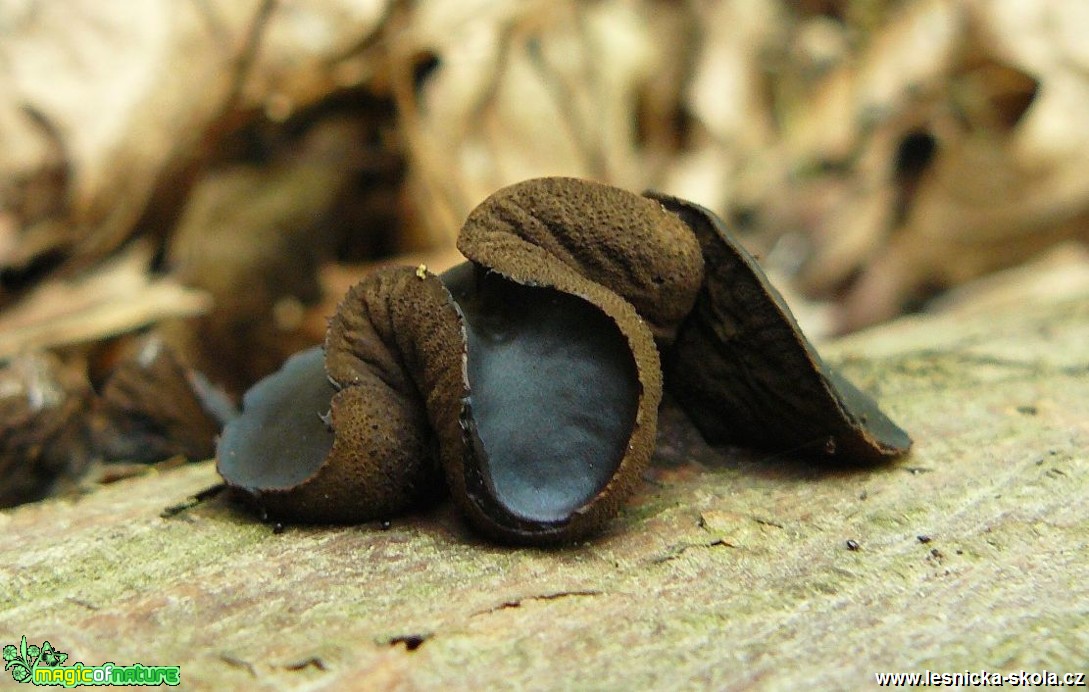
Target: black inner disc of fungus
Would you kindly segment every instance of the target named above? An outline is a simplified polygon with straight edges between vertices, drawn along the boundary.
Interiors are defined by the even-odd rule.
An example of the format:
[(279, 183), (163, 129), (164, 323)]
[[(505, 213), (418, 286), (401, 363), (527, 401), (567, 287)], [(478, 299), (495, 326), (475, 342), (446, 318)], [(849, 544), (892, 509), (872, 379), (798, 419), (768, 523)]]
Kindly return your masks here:
[(467, 367), (470, 392), (464, 417), (480, 470), (466, 469), (467, 488), (482, 508), (506, 512), (517, 520), (538, 523), (561, 523), (596, 496), (615, 474), (634, 428), (640, 392), (635, 362), (627, 341), (611, 319), (587, 301), (549, 288), (524, 286), (466, 262), (441, 276), (465, 317), (467, 339)]
[(287, 489), (296, 486), (317, 471), (331, 450), (335, 437), (324, 421), (330, 409), (330, 402), (335, 390), (325, 373), (323, 349), (319, 346), (303, 351), (291, 357), (280, 370), (257, 383), (243, 397), (243, 414), (227, 424), (220, 439), (217, 452), (219, 472), (233, 485), (253, 490)]

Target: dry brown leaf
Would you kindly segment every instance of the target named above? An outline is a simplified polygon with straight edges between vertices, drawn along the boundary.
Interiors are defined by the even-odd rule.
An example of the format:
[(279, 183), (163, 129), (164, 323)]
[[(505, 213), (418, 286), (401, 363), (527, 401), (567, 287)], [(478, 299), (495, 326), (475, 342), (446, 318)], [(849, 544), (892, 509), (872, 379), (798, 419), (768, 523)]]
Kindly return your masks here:
[(196, 462), (214, 456), (216, 438), (224, 421), (218, 420), (201, 397), (203, 386), (198, 376), (185, 368), (171, 348), (160, 337), (152, 336), (132, 344), (131, 352), (115, 367), (103, 384), (88, 423), (96, 452), (105, 461), (156, 462), (178, 455)]
[(1083, 68), (1085, 51), (1060, 28), (1085, 21), (1075, 3), (930, 0), (905, 5), (887, 16), (862, 50), (843, 62), (807, 94), (784, 102), (783, 127), (765, 169), (775, 172), (762, 181), (752, 176), (733, 204), (751, 205), (770, 236), (800, 232), (812, 246), (800, 278), (811, 294), (841, 300), (838, 329), (853, 329), (892, 317), (935, 291), (1017, 263), (1068, 237), (1089, 237), (1089, 135), (1082, 124), (1089, 118), (1089, 81)]
[[(0, 0), (4, 14), (0, 109), (0, 267), (27, 268), (42, 260), (101, 258), (146, 223), (152, 233), (165, 234), (186, 200), (200, 165), (228, 133), (257, 118), (285, 123), (330, 94), (352, 89), (393, 92), (409, 164), (404, 229), (419, 229), (400, 249), (447, 246), (469, 209), (493, 190), (523, 178), (559, 174), (595, 178), (633, 189), (651, 186), (704, 203), (758, 233), (756, 246), (791, 232), (808, 237), (813, 250), (803, 282), (813, 292), (830, 296), (845, 288), (844, 326), (856, 326), (892, 315), (930, 286), (962, 282), (1079, 231), (1087, 183), (1084, 177), (1087, 48), (1079, 37), (1089, 11), (1064, 0), (923, 0), (913, 3), (853, 2), (758, 3), (730, 0), (685, 5), (651, 0), (434, 2), (398, 5), (382, 0), (171, 4), (154, 0), (132, 11), (82, 1), (62, 6), (31, 0)], [(934, 149), (906, 176), (902, 161), (914, 143)]]
[(83, 471), (89, 460), (89, 444), (84, 433), (81, 416), (91, 397), (90, 386), (80, 366), (66, 363), (49, 354), (37, 353), (20, 356), (0, 365), (0, 509), (41, 498), (62, 479), (72, 479)]
[[(679, 31), (674, 10), (651, 2), (563, 2), (424, 3), (418, 7), (391, 45), (394, 67), (394, 92), (401, 110), (411, 166), (411, 189), (425, 223), (448, 242), (470, 209), (495, 189), (525, 179), (549, 174), (592, 178), (635, 189), (652, 184), (658, 176), (642, 146), (636, 117), (645, 94), (652, 92), (662, 72), (676, 73), (670, 42), (660, 34)], [(430, 59), (433, 69), (421, 76), (416, 68)], [(665, 12), (661, 20), (653, 20), (652, 5)]]
[[(1089, 133), (1082, 123), (1089, 121), (1089, 80), (1055, 36), (1065, 2), (1022, 3), (1021, 12), (1009, 12), (1015, 3), (981, 3), (972, 7), (964, 39), (973, 49), (954, 66), (943, 107), (960, 110), (960, 122), (943, 119), (935, 107), (929, 115), (937, 149), (931, 164), (920, 176), (901, 224), (889, 230), (895, 233), (886, 247), (861, 259), (862, 276), (844, 302), (843, 327), (852, 328), (895, 316), (905, 303), (931, 287), (954, 286), (991, 271), (1013, 265), (1058, 242), (1071, 237), (1089, 238)], [(1053, 45), (1046, 57), (1031, 48), (1042, 44)]]
[[(183, 198), (196, 166), (208, 155), (224, 132), (262, 110), (280, 119), (338, 87), (366, 79), (373, 60), (358, 55), (358, 49), (378, 27), (386, 12), (387, 1), (323, 0), (309, 3), (248, 0), (240, 2), (175, 2), (151, 0), (133, 5), (84, 1), (57, 3), (34, 0), (0, 0), (0, 65), (0, 191), (0, 268), (21, 269), (40, 258), (67, 258), (81, 265), (104, 257), (137, 231), (137, 222), (156, 204), (170, 206)], [(58, 157), (64, 175), (57, 180)]]
[(71, 279), (58, 278), (44, 282), (18, 303), (0, 312), (0, 361), (22, 353), (102, 340), (146, 326), (168, 318), (195, 315), (207, 311), (211, 304), (207, 293), (184, 287), (169, 278), (157, 278), (150, 274), (151, 252), (147, 244), (138, 243), (90, 272)]

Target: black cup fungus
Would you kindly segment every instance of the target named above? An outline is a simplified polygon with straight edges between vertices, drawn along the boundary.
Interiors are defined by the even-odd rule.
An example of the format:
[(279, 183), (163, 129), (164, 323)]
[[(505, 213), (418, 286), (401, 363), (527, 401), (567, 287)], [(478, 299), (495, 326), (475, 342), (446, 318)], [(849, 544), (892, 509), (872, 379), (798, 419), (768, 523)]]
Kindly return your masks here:
[(772, 286), (752, 256), (735, 240), (719, 217), (700, 205), (652, 192), (646, 194), (680, 217), (695, 233), (704, 254), (706, 279), (695, 307), (679, 330), (678, 336), (664, 363), (667, 388), (710, 443), (728, 442), (852, 463), (874, 463), (907, 453), (912, 439), (880, 410), (875, 401), (825, 364), (802, 332), (778, 291)]
[(637, 487), (653, 450), (662, 385), (662, 349), (668, 387), (710, 442), (728, 441), (870, 463), (906, 452), (912, 441), (865, 394), (823, 363), (757, 265), (712, 213), (692, 203), (652, 192), (642, 196), (597, 183), (568, 178), (542, 178), (501, 189), (473, 210), (459, 234), (458, 246), (469, 261), (438, 276), (421, 267), (384, 270), (367, 277), (348, 292), (331, 321), (324, 346), (297, 355), (246, 394), (242, 414), (227, 425), (217, 448), (218, 470), (230, 486), (252, 497), (274, 517), (299, 521), (356, 522), (383, 519), (423, 505), (448, 491), (475, 528), (495, 540), (526, 545), (573, 541), (600, 529)]

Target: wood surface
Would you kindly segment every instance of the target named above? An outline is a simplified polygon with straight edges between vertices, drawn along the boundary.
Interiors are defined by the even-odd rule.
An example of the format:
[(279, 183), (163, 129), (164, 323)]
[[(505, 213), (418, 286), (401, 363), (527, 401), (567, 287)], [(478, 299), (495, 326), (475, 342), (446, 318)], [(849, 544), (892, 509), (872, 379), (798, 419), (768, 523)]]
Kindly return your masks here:
[(211, 462), (157, 470), (87, 492), (0, 513), (0, 641), (49, 641), (73, 662), (180, 666), (186, 689), (842, 689), (870, 687), (877, 672), (1039, 671), (1085, 672), (1089, 645), (1086, 506), (1089, 493), (1089, 294), (1083, 285), (1058, 297), (1035, 295), (898, 321), (822, 347), (823, 355), (871, 393), (917, 440), (910, 457), (878, 468), (831, 468), (745, 450), (707, 448), (677, 409), (664, 408), (658, 451), (645, 487), (602, 536), (584, 544), (552, 550), (515, 549), (486, 544), (469, 531), (449, 504), (381, 526), (285, 527), (281, 533), (218, 496), (163, 514), (218, 481)]

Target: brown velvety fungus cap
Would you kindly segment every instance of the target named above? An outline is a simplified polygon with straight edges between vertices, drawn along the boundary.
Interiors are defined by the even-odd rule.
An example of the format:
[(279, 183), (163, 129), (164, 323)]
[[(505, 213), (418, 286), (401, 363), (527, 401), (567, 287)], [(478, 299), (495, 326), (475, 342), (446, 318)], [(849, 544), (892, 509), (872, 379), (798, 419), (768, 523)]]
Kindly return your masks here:
[(704, 207), (668, 196), (647, 192), (686, 223), (698, 238), (706, 263), (706, 279), (694, 309), (680, 329), (674, 346), (664, 359), (667, 387), (709, 441), (738, 443), (852, 463), (874, 463), (901, 455), (910, 450), (911, 438), (879, 409), (875, 401), (825, 364), (802, 333), (785, 302), (747, 251), (733, 238), (720, 219)]
[[(373, 275), (350, 290), (330, 324), (324, 355), (318, 346), (292, 357), (280, 371), (256, 384), (244, 397), (243, 414), (226, 425), (218, 446), (218, 470), (230, 486), (251, 495), (272, 516), (292, 521), (348, 523), (388, 517), (418, 506), (442, 494), (442, 482), (424, 404), (408, 374), (395, 334), (400, 319), (418, 307), (425, 294), (405, 288), (417, 280), (412, 270), (394, 270)], [(448, 317), (456, 324), (456, 313), (447, 305)], [(431, 281), (445, 297), (436, 278)]]
[(496, 191), (470, 213), (459, 235), (458, 246), (465, 256), (481, 265), (498, 270), (522, 284), (535, 282), (533, 271), (542, 264), (552, 267), (549, 272), (575, 275), (604, 286), (631, 304), (648, 325), (661, 346), (671, 342), (678, 325), (690, 312), (703, 280), (703, 256), (692, 231), (658, 202), (622, 189), (582, 179), (554, 177), (527, 180)]

